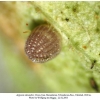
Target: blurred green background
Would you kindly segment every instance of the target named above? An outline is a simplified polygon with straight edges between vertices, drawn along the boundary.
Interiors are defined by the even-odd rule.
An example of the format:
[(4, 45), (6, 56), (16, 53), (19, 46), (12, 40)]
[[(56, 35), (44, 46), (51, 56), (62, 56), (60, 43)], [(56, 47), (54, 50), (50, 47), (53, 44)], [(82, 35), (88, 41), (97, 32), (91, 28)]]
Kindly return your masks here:
[[(92, 71), (90, 68), (91, 65), (93, 60), (91, 56), (86, 54), (78, 48), (77, 44), (74, 40), (74, 37), (70, 40), (74, 42), (72, 43), (68, 40), (69, 34), (66, 34), (66, 31), (62, 31), (65, 29), (58, 26), (63, 24), (62, 23), (66, 24), (65, 23), (62, 19), (62, 22), (59, 21), (61, 17), (58, 13), (60, 12), (60, 7), (67, 6), (71, 4), (75, 6), (78, 2), (26, 2), (0, 2), (0, 92), (8, 93), (11, 92), (34, 92), (32, 93), (39, 92), (91, 92), (99, 92), (100, 84), (100, 74), (99, 67), (100, 69), (99, 63), (97, 63), (97, 67), (98, 69), (94, 68)], [(61, 52), (57, 57), (52, 60), (42, 64), (34, 63), (29, 60), (24, 51), (24, 48), (25, 42), (28, 36), (33, 29), (38, 25), (45, 23), (49, 23), (59, 30), (58, 31), (62, 34), (62, 50)], [(81, 2), (79, 3), (80, 9), (84, 4), (87, 8), (88, 6), (89, 5), (85, 2)], [(97, 4), (92, 2), (88, 4), (93, 7)], [(72, 23), (79, 23), (77, 19)], [(52, 13), (50, 12), (54, 12), (54, 16), (48, 14)], [(72, 31), (69, 26), (69, 30), (67, 32)], [(73, 16), (73, 20), (74, 19), (78, 17)], [(72, 25), (71, 21), (68, 25)], [(79, 36), (76, 35), (78, 40)], [(56, 15), (60, 17), (56, 18)], [(69, 12), (71, 12), (70, 10), (69, 8)], [(100, 17), (99, 15), (96, 17)], [(78, 27), (79, 29), (80, 23)], [(54, 20), (57, 19), (58, 21)], [(74, 29), (73, 32), (75, 31), (77, 33)], [(82, 56), (85, 55), (86, 57)], [(81, 10), (84, 11), (84, 9)], [(67, 21), (69, 20), (68, 18)], [(67, 25), (66, 26), (68, 29)]]

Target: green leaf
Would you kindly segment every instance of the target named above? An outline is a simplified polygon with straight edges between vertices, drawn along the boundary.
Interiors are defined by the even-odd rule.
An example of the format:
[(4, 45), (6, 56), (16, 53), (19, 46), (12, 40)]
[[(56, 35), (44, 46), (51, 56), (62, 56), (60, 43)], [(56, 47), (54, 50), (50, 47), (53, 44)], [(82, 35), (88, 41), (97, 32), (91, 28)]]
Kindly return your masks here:
[[(14, 40), (18, 45), (20, 51), (24, 53), (21, 54), (25, 55), (24, 48), (25, 41), (30, 33), (26, 34), (22, 34), (23, 32), (28, 30), (32, 31), (35, 27), (41, 24), (47, 23), (54, 27), (61, 35), (62, 39), (62, 49), (60, 54), (55, 58), (50, 61), (47, 62), (42, 64), (36, 64), (28, 62), (29, 59), (24, 58), (24, 56), (23, 57), (23, 62), (27, 62), (28, 65), (25, 66), (32, 66), (36, 67), (38, 66), (40, 67), (36, 70), (33, 71), (37, 72), (35, 75), (40, 77), (42, 81), (44, 86), (46, 85), (47, 91), (56, 92), (97, 92), (97, 90), (91, 86), (91, 76), (95, 80), (98, 86), (99, 89), (100, 85), (100, 54), (100, 45), (99, 41), (100, 35), (100, 4), (99, 2), (11, 2), (7, 3), (1, 3), (8, 9), (5, 9), (6, 14), (2, 13), (2, 16), (6, 19), (3, 23), (0, 16), (0, 20), (5, 26), (4, 22), (7, 23), (6, 20), (10, 19), (9, 23), (8, 23), (6, 28), (8, 28), (9, 24), (13, 25), (15, 26), (13, 30), (14, 31), (18, 30), (18, 34), (16, 33), (17, 34), (12, 37), (20, 38), (22, 41), (23, 46), (19, 46), (20, 42)], [(24, 90), (22, 87), (22, 91), (33, 91), (30, 89), (34, 81), (30, 82), (30, 87), (28, 87)], [(20, 82), (25, 82), (27, 87), (27, 84), (25, 80), (29, 80), (25, 77), (29, 77), (28, 73), (24, 78), (24, 73), (23, 75), (23, 80)], [(15, 75), (16, 74), (12, 73), (13, 77), (19, 77), (18, 73)], [(2, 31), (7, 34), (7, 32), (3, 30), (5, 29), (2, 25)], [(21, 68), (17, 68), (20, 65), (16, 65), (15, 69), (18, 70)], [(13, 24), (13, 19), (16, 19), (15, 24)], [(23, 70), (20, 71), (27, 74), (27, 71), (23, 72)], [(10, 8), (11, 8), (11, 12), (8, 13), (8, 12)], [(3, 7), (0, 7), (0, 12), (2, 11), (1, 8)], [(16, 83), (19, 79), (16, 78)], [(16, 58), (15, 62), (19, 59), (17, 58)], [(10, 16), (5, 16), (8, 14)], [(20, 66), (24, 66), (24, 63), (23, 65)], [(1, 28), (1, 23), (0, 26)], [(28, 71), (30, 70), (29, 68)]]

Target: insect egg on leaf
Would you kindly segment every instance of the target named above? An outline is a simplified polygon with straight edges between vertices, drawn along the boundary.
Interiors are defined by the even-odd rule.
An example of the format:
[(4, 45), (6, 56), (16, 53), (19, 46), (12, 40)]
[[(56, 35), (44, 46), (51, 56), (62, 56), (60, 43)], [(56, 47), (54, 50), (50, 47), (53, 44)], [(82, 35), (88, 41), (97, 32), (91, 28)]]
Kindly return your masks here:
[(58, 55), (60, 53), (61, 49), (61, 37), (60, 35), (54, 28), (47, 24), (42, 24), (44, 25), (41, 25), (35, 28), (29, 36), (26, 42), (25, 49), (26, 54), (29, 58), (30, 59), (34, 62), (38, 63), (42, 63), (52, 59)]

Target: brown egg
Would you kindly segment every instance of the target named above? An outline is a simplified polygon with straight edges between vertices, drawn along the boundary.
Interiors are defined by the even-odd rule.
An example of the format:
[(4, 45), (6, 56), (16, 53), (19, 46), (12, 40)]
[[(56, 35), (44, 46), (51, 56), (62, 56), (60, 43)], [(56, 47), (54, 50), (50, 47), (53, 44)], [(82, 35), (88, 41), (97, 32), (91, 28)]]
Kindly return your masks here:
[(47, 24), (48, 25), (44, 24), (42, 25), (41, 25), (35, 28), (29, 36), (26, 42), (25, 49), (25, 51), (27, 55), (29, 58), (30, 59), (34, 62), (38, 63), (42, 63), (47, 61), (50, 60), (55, 57), (60, 53), (61, 49), (61, 37), (60, 35), (54, 28)]

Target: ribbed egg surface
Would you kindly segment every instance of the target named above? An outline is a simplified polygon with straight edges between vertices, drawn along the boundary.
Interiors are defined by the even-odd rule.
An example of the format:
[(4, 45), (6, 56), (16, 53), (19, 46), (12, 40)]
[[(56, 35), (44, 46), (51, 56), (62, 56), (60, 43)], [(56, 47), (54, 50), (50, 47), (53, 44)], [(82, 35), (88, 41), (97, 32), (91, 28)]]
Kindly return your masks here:
[(32, 31), (32, 32), (28, 38), (26, 42), (25, 49), (25, 51), (27, 55), (29, 58), (30, 59), (34, 62), (38, 63), (42, 63), (52, 59), (53, 58), (58, 54), (59, 54), (59, 53), (61, 49), (61, 37), (59, 33), (52, 27), (49, 25), (41, 25), (37, 27)]

